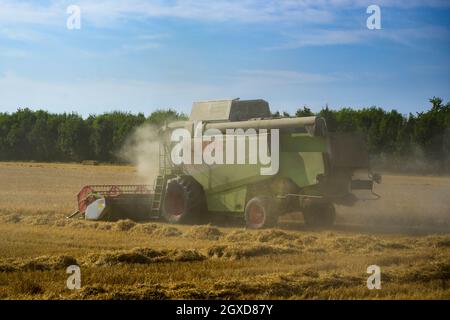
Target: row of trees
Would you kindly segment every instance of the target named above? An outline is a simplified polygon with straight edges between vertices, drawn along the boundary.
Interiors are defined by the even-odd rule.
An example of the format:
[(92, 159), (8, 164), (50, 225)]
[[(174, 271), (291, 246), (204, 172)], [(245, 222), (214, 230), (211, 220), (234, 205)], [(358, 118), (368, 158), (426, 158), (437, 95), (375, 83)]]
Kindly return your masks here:
[(13, 113), (0, 113), (0, 160), (26, 160), (49, 161), (80, 161), (88, 159), (109, 162), (117, 161), (117, 153), (131, 132), (137, 127), (145, 123), (160, 125), (167, 119), (177, 119), (185, 116), (173, 110), (157, 111), (146, 117), (141, 113), (135, 115), (130, 113), (118, 112), (107, 113), (99, 115), (92, 115), (85, 119), (75, 113), (55, 114), (40, 110), (32, 111), (26, 108)]
[[(85, 119), (74, 113), (54, 114), (39, 110), (20, 109), (13, 113), (0, 113), (0, 160), (74, 161), (92, 159), (102, 161), (117, 161), (117, 152), (133, 129), (145, 123), (160, 125), (168, 119), (180, 119), (186, 117), (174, 110), (159, 110), (146, 117), (141, 113), (136, 115), (122, 112), (115, 112), (98, 115), (92, 115)], [(366, 137), (370, 154), (378, 165), (403, 169), (423, 165), (421, 169), (450, 172), (450, 102), (444, 105), (442, 99), (434, 97), (430, 99), (431, 107), (428, 111), (415, 114), (403, 115), (394, 110), (388, 111), (375, 107), (356, 110), (347, 108), (332, 110), (326, 107), (316, 114), (326, 118), (329, 131), (338, 132), (358, 132)], [(307, 106), (296, 110), (295, 116), (309, 116), (314, 114)], [(276, 116), (291, 116), (285, 112), (281, 114), (277, 111)]]

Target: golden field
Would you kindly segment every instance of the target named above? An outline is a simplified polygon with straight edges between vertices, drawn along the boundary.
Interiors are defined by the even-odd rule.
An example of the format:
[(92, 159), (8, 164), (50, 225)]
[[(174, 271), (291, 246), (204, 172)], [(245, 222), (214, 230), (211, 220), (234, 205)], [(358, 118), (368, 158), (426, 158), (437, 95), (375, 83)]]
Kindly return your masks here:
[[(75, 210), (75, 195), (84, 184), (121, 183), (145, 183), (131, 166), (86, 166), (75, 164), (11, 163), (0, 163), (0, 299), (222, 299), (247, 299), (256, 298), (285, 299), (450, 299), (450, 177), (391, 176), (387, 173), (375, 191), (383, 197), (377, 201), (362, 201), (352, 208), (338, 207), (338, 221), (335, 227), (324, 230), (311, 230), (305, 227), (299, 214), (285, 217), (276, 229), (260, 230), (246, 230), (238, 224), (230, 225), (182, 226), (160, 222), (136, 223), (127, 220), (116, 222), (92, 222), (65, 219), (66, 215)], [(66, 266), (77, 263), (81, 268), (82, 289), (73, 291), (66, 289)], [(367, 276), (366, 270), (369, 265), (378, 265), (381, 269), (381, 290), (369, 290), (366, 285)], [(361, 194), (365, 199), (371, 195)]]

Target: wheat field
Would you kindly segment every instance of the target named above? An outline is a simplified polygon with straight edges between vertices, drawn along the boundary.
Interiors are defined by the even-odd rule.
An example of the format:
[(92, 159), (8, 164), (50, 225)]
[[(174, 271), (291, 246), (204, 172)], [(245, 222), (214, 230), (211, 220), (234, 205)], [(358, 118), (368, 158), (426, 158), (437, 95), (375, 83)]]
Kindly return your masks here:
[[(323, 230), (311, 230), (304, 226), (301, 215), (294, 214), (284, 217), (277, 228), (264, 230), (245, 230), (239, 222), (229, 225), (179, 226), (156, 221), (137, 223), (127, 220), (115, 222), (90, 222), (64, 218), (76, 208), (75, 195), (84, 184), (114, 183), (121, 184), (145, 182), (131, 166), (25, 163), (0, 163), (0, 299), (355, 299), (450, 299), (450, 177), (405, 176), (385, 174), (381, 185), (375, 189), (383, 197), (377, 201), (362, 201), (352, 208), (338, 207), (337, 226)], [(69, 290), (66, 286), (66, 266), (78, 264), (81, 269), (81, 290)], [(367, 286), (367, 268), (372, 264), (381, 268), (381, 289), (369, 290)]]

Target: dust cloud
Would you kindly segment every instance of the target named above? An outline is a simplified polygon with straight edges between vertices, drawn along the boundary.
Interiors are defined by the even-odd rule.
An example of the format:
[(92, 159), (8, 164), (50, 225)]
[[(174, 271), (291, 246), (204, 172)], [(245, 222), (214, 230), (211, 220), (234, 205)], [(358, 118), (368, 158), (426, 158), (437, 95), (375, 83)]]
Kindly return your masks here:
[(118, 157), (132, 164), (136, 167), (138, 175), (143, 178), (146, 184), (152, 185), (159, 171), (159, 141), (158, 128), (149, 124), (144, 124), (134, 130), (132, 134), (128, 137), (119, 152)]
[[(359, 201), (352, 207), (338, 207), (338, 222), (362, 224), (372, 226), (391, 226), (425, 228), (446, 231), (450, 230), (450, 178), (443, 176), (408, 175), (390, 174), (384, 174), (381, 185), (375, 185), (374, 191), (382, 197), (377, 200), (365, 200)], [(357, 193), (356, 196), (361, 199), (365, 199), (370, 198), (370, 194)]]

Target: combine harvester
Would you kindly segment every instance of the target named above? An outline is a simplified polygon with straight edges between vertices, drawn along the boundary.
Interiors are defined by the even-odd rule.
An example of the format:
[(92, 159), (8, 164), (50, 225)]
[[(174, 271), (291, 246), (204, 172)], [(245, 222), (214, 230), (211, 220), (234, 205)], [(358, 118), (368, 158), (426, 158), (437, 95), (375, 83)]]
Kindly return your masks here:
[[(235, 100), (195, 102), (189, 120), (169, 123), (160, 129), (159, 173), (153, 186), (145, 185), (92, 185), (83, 187), (77, 197), (79, 210), (71, 216), (79, 215), (89, 220), (115, 220), (120, 219), (145, 220), (162, 218), (169, 222), (188, 224), (209, 222), (216, 215), (222, 214), (245, 218), (247, 227), (254, 229), (275, 226), (280, 215), (291, 212), (302, 211), (306, 224), (313, 226), (331, 226), (335, 220), (335, 204), (353, 205), (357, 199), (352, 190), (367, 190), (372, 192), (374, 182), (380, 183), (381, 177), (377, 174), (371, 174), (365, 143), (359, 136), (328, 134), (324, 118), (317, 117), (272, 118), (268, 102), (262, 100)], [(175, 129), (183, 129), (190, 134), (189, 144), (194, 146), (199, 139), (203, 151), (222, 134), (224, 141), (244, 139), (246, 148), (259, 141), (262, 132), (270, 142), (274, 134), (272, 129), (276, 129), (279, 143), (279, 164), (275, 174), (261, 174), (268, 167), (248, 160), (252, 157), (247, 154), (240, 164), (231, 163), (227, 161), (223, 164), (187, 163), (175, 164), (171, 156), (174, 145), (170, 137)], [(365, 172), (365, 178), (357, 178), (355, 174)], [(236, 150), (235, 143), (231, 149)], [(268, 155), (272, 155), (269, 147)]]

